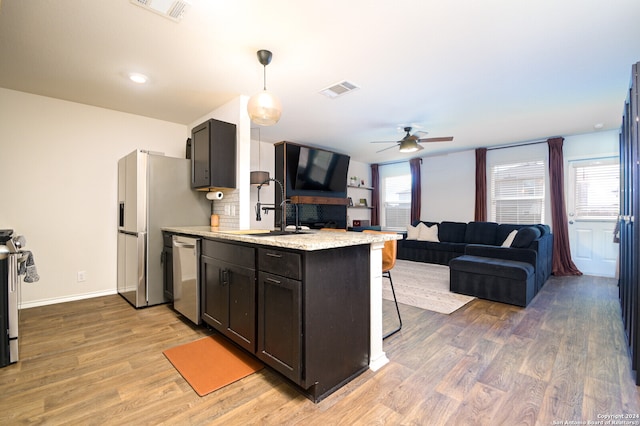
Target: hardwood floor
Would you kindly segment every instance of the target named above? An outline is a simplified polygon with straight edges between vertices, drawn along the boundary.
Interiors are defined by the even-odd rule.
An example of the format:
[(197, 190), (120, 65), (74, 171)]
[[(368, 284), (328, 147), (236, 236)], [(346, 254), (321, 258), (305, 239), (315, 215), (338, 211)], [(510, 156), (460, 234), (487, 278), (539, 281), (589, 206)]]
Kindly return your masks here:
[[(402, 305), (403, 330), (385, 341), (385, 350), (391, 362), (376, 373), (368, 371), (318, 404), (308, 401), (272, 370), (265, 369), (205, 397), (199, 397), (164, 357), (162, 350), (206, 336), (210, 332), (181, 320), (167, 305), (135, 310), (118, 295), (22, 310), (20, 314), (21, 362), (0, 369), (0, 424), (175, 424), (247, 424), (362, 425), (377, 424), (400, 425), (453, 425), (468, 424), (491, 425), (549, 425), (559, 422), (604, 420), (601, 415), (640, 415), (640, 394), (631, 374), (614, 279), (586, 277), (551, 278), (527, 309), (477, 299), (449, 316)], [(385, 305), (385, 315), (394, 318), (391, 303)], [(640, 421), (637, 417), (620, 420)]]

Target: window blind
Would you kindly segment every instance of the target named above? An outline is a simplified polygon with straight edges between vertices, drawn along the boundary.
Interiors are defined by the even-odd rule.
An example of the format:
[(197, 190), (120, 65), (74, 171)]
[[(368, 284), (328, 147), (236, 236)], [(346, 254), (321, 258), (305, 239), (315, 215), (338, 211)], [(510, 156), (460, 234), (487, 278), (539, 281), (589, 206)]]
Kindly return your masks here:
[(491, 220), (500, 223), (528, 224), (544, 222), (545, 174), (545, 165), (543, 160), (496, 165), (491, 166)]
[(411, 194), (411, 174), (405, 174), (407, 175), (391, 176), (384, 178), (384, 197), (383, 201), (385, 213), (384, 218), (384, 227), (390, 229), (404, 229), (410, 222)]
[(589, 162), (572, 163), (575, 193), (575, 204), (574, 211), (575, 219), (606, 220), (615, 220), (619, 213), (619, 179), (620, 173), (619, 162), (616, 158)]

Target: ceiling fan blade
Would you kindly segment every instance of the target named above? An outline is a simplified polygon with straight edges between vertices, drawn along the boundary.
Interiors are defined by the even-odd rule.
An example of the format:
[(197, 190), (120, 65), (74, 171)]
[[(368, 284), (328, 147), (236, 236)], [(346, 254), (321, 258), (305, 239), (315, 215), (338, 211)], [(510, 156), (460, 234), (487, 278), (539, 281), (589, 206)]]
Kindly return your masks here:
[(376, 151), (376, 153), (379, 153), (390, 149), (397, 148), (398, 144), (391, 146), (383, 149), (381, 150)]
[(372, 141), (369, 143), (392, 143), (396, 144), (399, 142), (397, 141)]
[(418, 140), (418, 142), (442, 142), (453, 141), (453, 137), (435, 137), (433, 138), (423, 138)]

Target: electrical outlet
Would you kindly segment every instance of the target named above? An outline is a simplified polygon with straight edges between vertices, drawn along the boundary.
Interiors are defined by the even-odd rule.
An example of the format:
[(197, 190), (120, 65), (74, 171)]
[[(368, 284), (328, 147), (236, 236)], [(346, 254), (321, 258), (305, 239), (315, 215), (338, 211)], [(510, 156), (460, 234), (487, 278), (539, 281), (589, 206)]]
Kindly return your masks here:
[(86, 271), (78, 271), (77, 274), (77, 282), (85, 282), (86, 280)]

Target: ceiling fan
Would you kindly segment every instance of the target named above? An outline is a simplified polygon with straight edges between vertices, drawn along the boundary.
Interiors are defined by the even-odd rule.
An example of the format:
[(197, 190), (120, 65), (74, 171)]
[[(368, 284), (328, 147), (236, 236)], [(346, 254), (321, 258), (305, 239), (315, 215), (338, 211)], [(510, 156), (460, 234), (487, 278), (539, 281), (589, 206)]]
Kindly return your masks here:
[[(424, 147), (418, 143), (433, 142), (443, 142), (452, 141), (454, 137), (442, 137), (428, 138), (420, 137), (421, 135), (425, 135), (428, 133), (423, 131), (418, 131), (411, 135), (412, 126), (407, 126), (402, 129), (407, 133), (400, 141), (375, 141), (370, 143), (393, 143), (397, 146), (399, 146), (399, 151), (405, 153), (415, 152), (424, 149)], [(395, 147), (396, 146), (391, 146), (375, 152), (379, 153)]]

